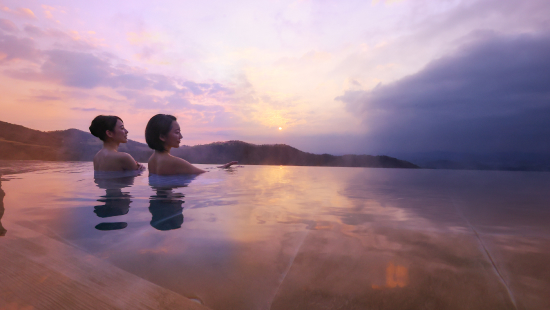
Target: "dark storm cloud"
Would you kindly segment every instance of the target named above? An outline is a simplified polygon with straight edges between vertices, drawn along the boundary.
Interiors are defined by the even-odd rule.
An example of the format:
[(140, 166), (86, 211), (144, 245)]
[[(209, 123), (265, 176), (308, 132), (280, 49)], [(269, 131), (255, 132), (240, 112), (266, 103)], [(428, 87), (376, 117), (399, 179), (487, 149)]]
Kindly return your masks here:
[(370, 132), (364, 140), (366, 149), (381, 151), (430, 151), (434, 150), (457, 151), (531, 151), (550, 152), (550, 56), (550, 36), (523, 35), (511, 37), (486, 34), (478, 39), (451, 55), (432, 62), (419, 72), (390, 84), (378, 86), (370, 91), (349, 91), (336, 99), (345, 102), (348, 111), (362, 117)]

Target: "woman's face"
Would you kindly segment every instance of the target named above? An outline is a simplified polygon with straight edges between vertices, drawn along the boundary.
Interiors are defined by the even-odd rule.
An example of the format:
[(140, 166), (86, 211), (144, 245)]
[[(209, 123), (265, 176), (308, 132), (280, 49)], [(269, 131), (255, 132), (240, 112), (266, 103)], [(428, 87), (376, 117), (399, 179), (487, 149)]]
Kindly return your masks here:
[(166, 136), (162, 139), (166, 148), (178, 148), (180, 144), (182, 137), (180, 130), (180, 127), (177, 121), (173, 121), (170, 130)]
[(121, 120), (117, 120), (117, 122), (113, 130), (107, 132), (107, 136), (112, 140), (115, 142), (120, 143), (126, 143), (127, 141), (127, 136), (128, 132), (125, 128), (123, 123)]

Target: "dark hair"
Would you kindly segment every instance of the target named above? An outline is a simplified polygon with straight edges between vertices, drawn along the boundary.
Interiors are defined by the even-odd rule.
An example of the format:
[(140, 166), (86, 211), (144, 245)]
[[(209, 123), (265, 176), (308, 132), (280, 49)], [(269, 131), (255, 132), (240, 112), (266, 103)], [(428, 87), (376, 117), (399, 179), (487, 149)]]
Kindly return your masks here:
[(161, 135), (166, 135), (169, 133), (173, 121), (176, 121), (176, 117), (171, 115), (161, 114), (157, 114), (150, 119), (147, 124), (145, 131), (145, 139), (147, 143), (150, 148), (159, 151), (165, 151), (164, 142), (160, 138)]
[(111, 116), (99, 115), (94, 118), (89, 128), (91, 134), (97, 137), (103, 141), (105, 141), (106, 135), (106, 130), (114, 131), (118, 119), (122, 122), (122, 120), (119, 116)]

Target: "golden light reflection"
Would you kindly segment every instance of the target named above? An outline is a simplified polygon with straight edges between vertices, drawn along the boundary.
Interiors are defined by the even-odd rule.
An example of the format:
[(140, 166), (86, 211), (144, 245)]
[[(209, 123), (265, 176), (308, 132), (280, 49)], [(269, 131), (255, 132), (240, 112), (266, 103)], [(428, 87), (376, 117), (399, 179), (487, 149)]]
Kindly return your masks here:
[(396, 265), (392, 262), (389, 262), (386, 268), (386, 284), (383, 286), (376, 285), (372, 285), (372, 288), (375, 289), (390, 288), (403, 287), (407, 286), (409, 281), (408, 268), (400, 265)]

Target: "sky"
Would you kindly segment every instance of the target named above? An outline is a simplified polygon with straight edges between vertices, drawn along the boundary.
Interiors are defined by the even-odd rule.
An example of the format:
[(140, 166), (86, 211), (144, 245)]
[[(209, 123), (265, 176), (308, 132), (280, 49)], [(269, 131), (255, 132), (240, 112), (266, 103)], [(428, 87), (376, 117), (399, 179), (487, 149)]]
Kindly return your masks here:
[(191, 145), (230, 140), (239, 140), (259, 144), (285, 143), (308, 152), (339, 154), (386, 154), (431, 151), (473, 152), (508, 152), (517, 151), (550, 153), (550, 0), (409, 0), (335, 1), (331, 0), (201, 1), (162, 0), (154, 1), (0, 0), (0, 120), (44, 131), (74, 128), (86, 130), (96, 114), (117, 115), (123, 119), (131, 139), (144, 142), (144, 128), (149, 118), (158, 113), (172, 114), (177, 117), (184, 136), (182, 144)]

